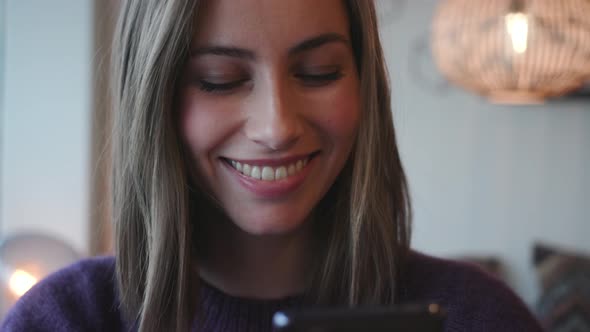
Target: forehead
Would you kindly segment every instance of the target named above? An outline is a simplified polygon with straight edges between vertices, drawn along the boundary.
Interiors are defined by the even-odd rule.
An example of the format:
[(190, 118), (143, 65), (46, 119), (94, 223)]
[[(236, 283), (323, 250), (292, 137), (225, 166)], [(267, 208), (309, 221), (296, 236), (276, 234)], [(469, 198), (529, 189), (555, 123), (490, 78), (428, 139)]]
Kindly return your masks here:
[(199, 10), (192, 43), (197, 46), (201, 46), (205, 44), (229, 44), (256, 49), (272, 49), (277, 50), (285, 49), (302, 40), (324, 33), (337, 33), (349, 38), (349, 30), (347, 14), (342, 0), (204, 0)]

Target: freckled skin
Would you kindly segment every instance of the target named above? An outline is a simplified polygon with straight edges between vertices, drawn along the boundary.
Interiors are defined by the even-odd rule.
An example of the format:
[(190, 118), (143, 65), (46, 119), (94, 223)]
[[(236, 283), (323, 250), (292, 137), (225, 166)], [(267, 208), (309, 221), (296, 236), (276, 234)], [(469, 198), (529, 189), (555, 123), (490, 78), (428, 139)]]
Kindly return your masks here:
[[(251, 51), (256, 59), (246, 59), (227, 56), (206, 54), (191, 58), (187, 64), (180, 92), (180, 126), (183, 139), (192, 154), (194, 166), (225, 212), (239, 229), (252, 235), (282, 234), (293, 232), (303, 224), (314, 207), (328, 190), (343, 167), (352, 147), (359, 121), (359, 84), (350, 42), (330, 42), (301, 53), (290, 54), (289, 50), (303, 41), (327, 33), (338, 34), (349, 40), (349, 27), (345, 9), (340, 0), (216, 0), (206, 2), (199, 16), (191, 48), (219, 45), (235, 47)], [(294, 191), (281, 197), (261, 198), (241, 186), (220, 158), (241, 159), (270, 159), (309, 153), (320, 150), (305, 181)], [(221, 93), (202, 90), (201, 80), (223, 83), (244, 80), (244, 83)], [(324, 74), (335, 70), (340, 74), (339, 78), (317, 84), (301, 78), (301, 74)]]

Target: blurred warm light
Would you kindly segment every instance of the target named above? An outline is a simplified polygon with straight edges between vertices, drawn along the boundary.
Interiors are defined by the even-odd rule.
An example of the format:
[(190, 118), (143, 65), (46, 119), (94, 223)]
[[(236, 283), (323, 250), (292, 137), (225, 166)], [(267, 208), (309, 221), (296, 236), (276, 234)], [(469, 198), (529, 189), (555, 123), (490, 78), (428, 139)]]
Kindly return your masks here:
[(521, 54), (525, 52), (527, 48), (528, 28), (529, 24), (527, 15), (520, 13), (511, 13), (505, 16), (505, 23), (507, 32), (511, 39), (513, 48), (516, 53)]
[(23, 270), (17, 269), (12, 274), (9, 279), (9, 287), (12, 292), (19, 297), (25, 294), (30, 288), (36, 284), (38, 280), (34, 276), (27, 272)]
[(519, 103), (538, 103), (550, 98), (566, 94), (583, 86), (590, 77), (590, 1), (568, 0), (441, 0), (433, 19), (432, 30), (432, 51), (437, 67), (450, 81), (461, 87), (484, 96), (493, 102), (514, 104)]
[(17, 300), (45, 277), (61, 268), (71, 264), (79, 259), (80, 255), (68, 244), (47, 234), (34, 232), (19, 232), (12, 234), (2, 234), (0, 241), (0, 281), (1, 285), (0, 304), (0, 318), (4, 317)]

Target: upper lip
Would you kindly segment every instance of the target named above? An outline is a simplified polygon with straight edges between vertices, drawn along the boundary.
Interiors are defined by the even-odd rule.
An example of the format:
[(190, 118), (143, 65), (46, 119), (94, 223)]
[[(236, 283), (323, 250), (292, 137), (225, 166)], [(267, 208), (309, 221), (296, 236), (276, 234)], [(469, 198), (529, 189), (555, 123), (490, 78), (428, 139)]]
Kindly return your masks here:
[(293, 155), (277, 158), (253, 159), (237, 159), (225, 157), (223, 159), (239, 162), (242, 164), (247, 164), (253, 166), (283, 166), (291, 164), (303, 159), (310, 158), (316, 155), (319, 151), (314, 152), (305, 154), (299, 154)]

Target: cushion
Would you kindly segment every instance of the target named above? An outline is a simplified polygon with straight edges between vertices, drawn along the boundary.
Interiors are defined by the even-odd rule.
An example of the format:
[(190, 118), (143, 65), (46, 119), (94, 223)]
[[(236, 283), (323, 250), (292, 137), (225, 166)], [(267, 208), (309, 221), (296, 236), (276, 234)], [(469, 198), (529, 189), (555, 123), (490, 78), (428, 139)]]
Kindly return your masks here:
[(541, 292), (536, 308), (537, 315), (547, 331), (571, 332), (578, 331), (590, 331), (590, 255), (586, 255), (556, 248), (545, 244), (535, 244), (533, 260), (541, 288)]

